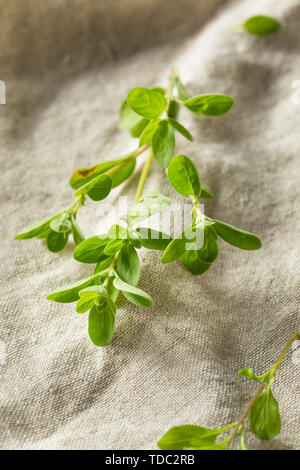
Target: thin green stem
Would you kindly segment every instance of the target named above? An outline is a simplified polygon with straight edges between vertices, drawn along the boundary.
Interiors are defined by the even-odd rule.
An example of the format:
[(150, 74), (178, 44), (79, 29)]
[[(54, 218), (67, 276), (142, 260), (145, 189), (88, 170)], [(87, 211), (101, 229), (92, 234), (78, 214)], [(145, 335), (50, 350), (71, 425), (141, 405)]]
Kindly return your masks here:
[(240, 445), (240, 449), (242, 450), (246, 450), (245, 441), (245, 432), (244, 425), (242, 425), (241, 428), (241, 432)]
[(75, 199), (75, 200), (72, 204), (68, 209), (68, 210), (72, 210), (77, 204), (81, 203), (82, 199), (82, 198), (81, 194), (79, 197)]
[(135, 201), (137, 201), (143, 193), (145, 182), (147, 178), (150, 168), (153, 158), (153, 152), (151, 151), (145, 163), (140, 177), (136, 194)]
[(81, 206), (83, 205), (84, 201), (84, 196), (82, 195), (78, 198), (80, 199), (77, 206), (73, 211), (73, 215), (75, 216)]
[(296, 331), (290, 338), (287, 344), (283, 350), (282, 351), (271, 371), (270, 375), (270, 379), (275, 376), (277, 370), (281, 363), (285, 357), (292, 344), (297, 338), (299, 335), (300, 334)]

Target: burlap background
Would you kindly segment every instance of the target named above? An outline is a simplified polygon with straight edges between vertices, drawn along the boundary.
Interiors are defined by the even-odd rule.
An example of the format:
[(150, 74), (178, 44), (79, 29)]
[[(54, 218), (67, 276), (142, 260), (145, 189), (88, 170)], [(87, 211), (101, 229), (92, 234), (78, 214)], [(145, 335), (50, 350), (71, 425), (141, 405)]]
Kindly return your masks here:
[[(0, 365), (0, 446), (12, 449), (156, 449), (156, 442), (170, 426), (187, 423), (218, 427), (236, 419), (257, 386), (235, 375), (239, 368), (251, 365), (259, 373), (269, 368), (291, 334), (300, 325), (297, 310), (297, 275), (299, 271), (299, 105), (292, 104), (292, 81), (300, 79), (299, 56), (300, 38), (299, 34), (300, 0), (271, 1), (161, 0), (72, 0), (0, 0), (0, 79), (7, 83), (7, 104), (0, 107), (1, 176), (1, 323), (2, 359)], [(188, 113), (182, 113), (182, 119), (196, 139), (192, 144), (179, 137), (177, 149), (194, 158), (203, 179), (214, 191), (216, 198), (205, 205), (207, 214), (257, 233), (264, 243), (260, 252), (244, 252), (221, 242), (219, 259), (203, 277), (193, 277), (178, 263), (162, 267), (158, 253), (143, 252), (141, 285), (156, 301), (154, 309), (142, 309), (125, 302), (118, 312), (113, 344), (103, 349), (94, 347), (87, 336), (87, 317), (74, 313), (74, 306), (51, 303), (44, 297), (58, 286), (88, 275), (92, 269), (72, 260), (72, 245), (58, 255), (49, 254), (40, 240), (12, 241), (14, 235), (24, 226), (70, 204), (72, 192), (67, 183), (71, 172), (77, 167), (118, 156), (133, 147), (129, 135), (118, 131), (118, 107), (131, 86), (163, 84), (173, 65), (177, 65), (185, 82), (194, 93), (218, 91), (234, 96), (236, 103), (232, 111), (224, 117), (197, 121)], [(288, 355), (273, 386), (282, 414), (282, 433), (270, 443), (263, 443), (248, 433), (247, 443), (251, 449), (300, 449), (299, 368)], [(259, 38), (229, 29), (249, 16), (258, 13), (272, 14), (283, 22), (282, 32), (271, 37)], [(93, 234), (101, 218), (101, 204), (90, 203), (78, 216), (88, 236)], [(174, 196), (163, 172), (154, 163), (146, 187)], [(132, 181), (112, 193), (109, 200), (117, 202), (119, 194), (134, 195), (138, 172)]]

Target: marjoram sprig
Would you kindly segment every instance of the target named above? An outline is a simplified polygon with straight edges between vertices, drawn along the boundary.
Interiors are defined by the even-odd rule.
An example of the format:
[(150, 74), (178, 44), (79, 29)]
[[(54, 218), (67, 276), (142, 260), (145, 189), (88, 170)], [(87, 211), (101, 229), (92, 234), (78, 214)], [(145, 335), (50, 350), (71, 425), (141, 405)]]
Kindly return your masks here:
[[(112, 340), (117, 302), (121, 294), (129, 301), (141, 307), (153, 307), (153, 299), (137, 286), (140, 278), (140, 263), (137, 249), (162, 250), (161, 262), (165, 264), (179, 259), (187, 270), (194, 275), (201, 275), (210, 268), (218, 254), (218, 237), (239, 249), (254, 250), (261, 248), (261, 242), (256, 235), (204, 215), (200, 210), (198, 198), (213, 198), (211, 190), (201, 181), (197, 170), (190, 158), (182, 154), (175, 155), (175, 131), (192, 141), (192, 135), (177, 119), (180, 106), (185, 106), (196, 118), (215, 117), (227, 113), (235, 103), (231, 97), (223, 94), (204, 94), (193, 97), (186, 89), (175, 69), (166, 88), (157, 87), (150, 89), (138, 87), (130, 91), (120, 110), (120, 129), (130, 131), (132, 137), (139, 139), (137, 148), (132, 152), (112, 161), (99, 163), (91, 167), (75, 170), (69, 182), (75, 193), (75, 200), (68, 208), (51, 217), (24, 229), (17, 235), (15, 239), (46, 238), (48, 248), (55, 253), (65, 247), (72, 232), (76, 246), (73, 256), (77, 261), (96, 265), (92, 276), (59, 289), (49, 295), (47, 299), (62, 303), (77, 302), (76, 311), (82, 313), (89, 311), (88, 332), (93, 343), (99, 346), (107, 345)], [(149, 152), (139, 180), (135, 202), (117, 224), (113, 225), (106, 234), (102, 234), (85, 239), (76, 219), (76, 214), (88, 198), (98, 202), (105, 199), (113, 188), (127, 180), (134, 172), (137, 158), (146, 152)], [(163, 171), (167, 171), (168, 180), (174, 189), (183, 196), (190, 196), (192, 202), (191, 221), (181, 234), (173, 238), (167, 234), (140, 225), (145, 219), (163, 210), (172, 203), (171, 199), (153, 190), (144, 193), (144, 186), (153, 158)]]
[[(247, 450), (245, 443), (245, 422), (249, 414), (249, 423), (252, 433), (261, 440), (271, 440), (280, 432), (281, 426), (281, 421), (278, 404), (271, 390), (277, 370), (290, 348), (292, 344), (298, 337), (298, 332), (295, 332), (291, 337), (275, 363), (267, 372), (261, 375), (255, 375), (251, 368), (246, 368), (239, 370), (238, 375), (254, 380), (261, 385), (246, 407), (240, 418), (236, 421), (218, 429), (211, 429), (195, 425), (188, 425), (176, 426), (168, 430), (158, 442), (158, 447), (163, 450), (227, 450), (233, 443), (235, 436), (239, 436), (240, 440), (239, 450)], [(229, 428), (232, 431), (228, 434)]]

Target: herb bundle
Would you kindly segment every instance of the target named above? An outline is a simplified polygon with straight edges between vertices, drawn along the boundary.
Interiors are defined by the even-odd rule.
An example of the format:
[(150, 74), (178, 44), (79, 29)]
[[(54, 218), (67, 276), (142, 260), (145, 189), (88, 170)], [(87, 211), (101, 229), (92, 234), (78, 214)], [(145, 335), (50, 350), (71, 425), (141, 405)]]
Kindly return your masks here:
[[(128, 301), (142, 307), (153, 307), (153, 299), (137, 286), (140, 278), (140, 264), (137, 250), (143, 247), (150, 250), (159, 250), (163, 252), (161, 262), (165, 264), (180, 259), (185, 268), (194, 275), (201, 275), (210, 268), (218, 254), (218, 237), (239, 249), (254, 250), (261, 248), (261, 242), (256, 235), (204, 215), (200, 210), (198, 198), (210, 199), (214, 196), (211, 191), (200, 179), (197, 169), (189, 157), (180, 154), (175, 156), (175, 130), (191, 141), (193, 136), (177, 119), (179, 107), (183, 106), (192, 112), (196, 118), (215, 117), (227, 113), (235, 103), (231, 97), (223, 94), (205, 94), (193, 96), (187, 91), (175, 69), (167, 88), (156, 87), (151, 89), (137, 87), (130, 91), (120, 110), (120, 128), (129, 130), (132, 136), (140, 140), (136, 150), (116, 160), (97, 164), (91, 167), (76, 170), (71, 177), (70, 184), (75, 191), (75, 200), (68, 208), (51, 217), (23, 229), (15, 239), (45, 238), (50, 251), (57, 252), (64, 249), (72, 232), (76, 246), (73, 256), (79, 262), (96, 265), (92, 276), (59, 289), (49, 295), (47, 299), (63, 303), (76, 302), (76, 312), (81, 313), (89, 311), (88, 332), (94, 344), (104, 346), (112, 340), (117, 301), (121, 293)], [(135, 202), (121, 219), (125, 226), (118, 224), (113, 225), (106, 234), (102, 234), (85, 239), (76, 219), (77, 212), (85, 204), (87, 197), (96, 202), (105, 199), (113, 188), (127, 180), (134, 172), (137, 158), (147, 151), (149, 153), (140, 177)], [(173, 239), (167, 234), (139, 225), (147, 218), (169, 206), (173, 200), (155, 191), (143, 192), (145, 183), (153, 157), (160, 168), (167, 172), (169, 182), (179, 194), (190, 197), (192, 201), (191, 222), (180, 235)]]
[[(292, 344), (299, 337), (296, 331), (291, 337), (275, 363), (265, 374), (259, 375), (255, 375), (251, 368), (244, 368), (239, 371), (238, 375), (254, 380), (261, 385), (246, 407), (240, 418), (236, 421), (219, 429), (211, 429), (194, 425), (186, 425), (173, 427), (162, 437), (158, 443), (159, 448), (163, 450), (227, 450), (237, 434), (240, 438), (239, 450), (247, 450), (245, 443), (245, 421), (249, 414), (250, 429), (255, 436), (262, 440), (271, 440), (280, 432), (281, 426), (281, 420), (278, 405), (271, 388), (278, 368), (285, 357)], [(232, 429), (228, 435), (227, 430)], [(223, 440), (222, 436), (227, 434)]]

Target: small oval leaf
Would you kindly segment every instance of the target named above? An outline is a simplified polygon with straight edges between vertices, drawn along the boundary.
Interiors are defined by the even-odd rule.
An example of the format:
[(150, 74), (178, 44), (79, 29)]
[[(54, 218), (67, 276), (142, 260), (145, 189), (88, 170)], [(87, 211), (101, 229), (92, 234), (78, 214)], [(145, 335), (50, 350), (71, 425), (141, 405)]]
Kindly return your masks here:
[(158, 125), (157, 129), (152, 138), (152, 148), (153, 154), (159, 166), (163, 168), (167, 168), (172, 158), (174, 152), (175, 144), (175, 140), (173, 128), (167, 120), (161, 120)]
[(62, 288), (56, 290), (47, 296), (47, 299), (63, 303), (68, 303), (73, 302), (79, 299), (79, 292), (85, 288), (89, 286), (94, 284), (95, 280), (99, 277), (97, 274), (88, 278), (80, 280), (75, 283), (66, 286), (60, 287)]
[(47, 246), (50, 251), (55, 253), (60, 251), (64, 249), (68, 241), (69, 234), (65, 232), (60, 232), (50, 231), (47, 237)]
[(14, 237), (15, 240), (26, 239), (28, 239), (40, 236), (47, 232), (49, 228), (50, 224), (50, 222), (60, 214), (56, 214), (58, 215), (52, 216), (53, 217), (43, 219), (37, 222), (22, 229), (20, 233)]
[(214, 444), (217, 436), (223, 432), (223, 429), (210, 429), (195, 425), (184, 425), (180, 426), (176, 426), (168, 430), (164, 435), (158, 442), (158, 447), (162, 450), (184, 450), (189, 449), (193, 450), (205, 448), (214, 448)]
[(72, 215), (71, 219), (72, 229), (74, 241), (76, 245), (77, 245), (83, 241), (85, 240), (85, 238), (83, 232), (82, 232), (80, 227), (75, 218)]
[(190, 111), (203, 114), (209, 116), (218, 116), (226, 113), (230, 110), (234, 103), (233, 98), (227, 95), (221, 94), (205, 94), (191, 98), (184, 102), (184, 104)]
[(114, 287), (118, 290), (122, 292), (125, 297), (131, 302), (139, 306), (146, 307), (152, 307), (153, 305), (153, 301), (152, 299), (147, 293), (140, 289), (134, 286), (128, 284), (121, 280), (120, 278), (116, 277), (113, 282)]
[(83, 194), (87, 194), (91, 199), (95, 201), (99, 201), (105, 199), (111, 191), (112, 185), (112, 179), (108, 176), (106, 174), (97, 176), (87, 183), (80, 188), (75, 194), (76, 198)]
[(123, 245), (119, 253), (117, 262), (118, 272), (121, 279), (125, 282), (131, 285), (136, 286), (138, 283), (140, 276), (140, 264), (138, 255), (134, 247), (131, 244), (127, 243)]
[(255, 235), (251, 233), (228, 224), (215, 220), (214, 228), (217, 233), (222, 239), (228, 243), (241, 249), (248, 250), (255, 250), (261, 248), (261, 242), (259, 238)]
[(118, 169), (113, 173), (110, 176), (112, 183), (112, 188), (114, 188), (121, 184), (127, 179), (131, 176), (135, 169), (136, 164), (136, 160), (135, 159), (130, 161), (125, 165)]
[(189, 131), (182, 125), (177, 121), (175, 119), (169, 118), (169, 121), (174, 128), (175, 129), (186, 138), (191, 141), (193, 141), (193, 137)]
[(173, 187), (179, 194), (186, 195), (191, 195), (195, 197), (199, 196), (201, 192), (201, 184), (198, 172), (195, 166), (191, 160), (187, 156), (183, 155), (177, 155), (172, 159), (168, 169), (168, 178), (170, 183)]
[(167, 101), (165, 97), (161, 93), (141, 87), (136, 87), (130, 91), (127, 98), (127, 102), (130, 107), (134, 111), (138, 114), (147, 119), (153, 119), (159, 116), (165, 109), (167, 105)]
[(73, 255), (74, 259), (80, 262), (87, 263), (97, 263), (100, 259), (103, 254), (105, 246), (111, 240), (105, 235), (98, 235), (100, 236), (95, 236), (87, 239), (81, 242), (75, 249)]
[(264, 440), (270, 440), (274, 438), (280, 431), (281, 427), (281, 421), (278, 408), (278, 404), (275, 398), (272, 393), (271, 389), (268, 389), (267, 391), (260, 395), (251, 408), (249, 417), (250, 425), (252, 431), (259, 439)]
[(108, 298), (103, 306), (98, 306), (94, 305), (91, 309), (89, 314), (88, 327), (88, 332), (91, 339), (94, 344), (98, 346), (104, 346), (110, 343), (112, 339), (113, 335), (114, 326), (115, 318), (115, 306), (113, 302)]
[(254, 16), (248, 19), (242, 26), (250, 33), (254, 35), (260, 36), (264, 36), (268, 35), (273, 34), (279, 31), (280, 27), (280, 23), (276, 19), (262, 15), (258, 16)]

